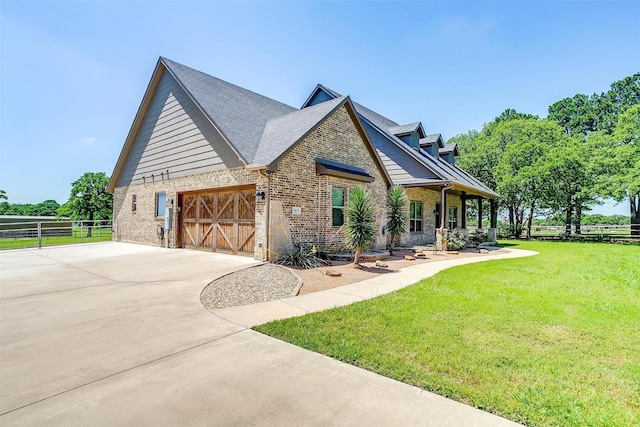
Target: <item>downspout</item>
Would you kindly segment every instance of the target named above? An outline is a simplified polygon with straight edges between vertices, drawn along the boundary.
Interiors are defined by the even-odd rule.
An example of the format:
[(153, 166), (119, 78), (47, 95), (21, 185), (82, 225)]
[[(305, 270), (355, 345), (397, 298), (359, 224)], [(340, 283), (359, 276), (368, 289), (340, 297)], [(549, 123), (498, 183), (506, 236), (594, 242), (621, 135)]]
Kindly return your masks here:
[(270, 233), (270, 204), (271, 176), (274, 172), (268, 169), (259, 172), (267, 178), (266, 204), (265, 205), (265, 245), (266, 249), (265, 254), (262, 261), (269, 261), (270, 247), (270, 241), (269, 237)]

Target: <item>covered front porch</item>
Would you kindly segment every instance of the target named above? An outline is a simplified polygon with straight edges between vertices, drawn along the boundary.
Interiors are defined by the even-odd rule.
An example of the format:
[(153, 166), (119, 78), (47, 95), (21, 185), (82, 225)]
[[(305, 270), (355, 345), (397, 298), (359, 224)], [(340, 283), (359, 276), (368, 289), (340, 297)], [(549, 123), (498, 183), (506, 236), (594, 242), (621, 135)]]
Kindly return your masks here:
[[(448, 194), (453, 194), (460, 198), (460, 204), (461, 208), (459, 229), (467, 238), (471, 230), (477, 234), (485, 234), (488, 242), (497, 242), (497, 200), (496, 196), (491, 194), (480, 192), (475, 189), (465, 188), (464, 186), (453, 184), (441, 186), (440, 190), (441, 200), (439, 205), (440, 211), (438, 216), (440, 220), (436, 233), (436, 247), (441, 250), (443, 249), (443, 241), (446, 231), (452, 229), (450, 219), (448, 222), (447, 217), (450, 217), (446, 203)], [(468, 228), (467, 223), (467, 211), (470, 202), (476, 205), (477, 221), (475, 228)], [(483, 211), (483, 201), (489, 200), (488, 224), (489, 228), (484, 227), (485, 214)]]
[[(458, 229), (467, 237), (472, 233), (483, 233), (489, 242), (495, 242), (497, 238), (497, 194), (451, 182), (443, 184), (441, 180), (439, 183), (416, 185), (404, 185), (410, 203), (409, 222), (409, 233), (401, 240), (406, 244), (434, 243), (439, 250), (443, 250), (443, 240), (448, 230)], [(475, 211), (475, 220), (468, 221), (468, 213), (470, 209)], [(483, 206), (484, 201), (489, 201), (489, 207)]]

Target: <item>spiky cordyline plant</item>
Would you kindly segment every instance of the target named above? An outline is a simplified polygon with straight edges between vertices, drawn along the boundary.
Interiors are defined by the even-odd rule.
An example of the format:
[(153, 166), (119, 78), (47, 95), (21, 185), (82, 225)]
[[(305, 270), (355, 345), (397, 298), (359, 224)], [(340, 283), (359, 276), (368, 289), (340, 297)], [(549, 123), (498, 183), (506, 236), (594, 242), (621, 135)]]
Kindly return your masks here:
[(376, 210), (370, 192), (363, 187), (359, 186), (352, 189), (349, 193), (349, 197), (346, 209), (346, 222), (344, 226), (345, 242), (348, 249), (355, 250), (354, 265), (359, 265), (361, 252), (369, 248), (375, 240), (376, 232), (375, 225), (375, 216)]
[(386, 230), (390, 236), (389, 255), (393, 255), (393, 250), (397, 237), (406, 232), (408, 219), (407, 206), (408, 200), (405, 189), (403, 187), (396, 185), (390, 189), (387, 199), (387, 219)]

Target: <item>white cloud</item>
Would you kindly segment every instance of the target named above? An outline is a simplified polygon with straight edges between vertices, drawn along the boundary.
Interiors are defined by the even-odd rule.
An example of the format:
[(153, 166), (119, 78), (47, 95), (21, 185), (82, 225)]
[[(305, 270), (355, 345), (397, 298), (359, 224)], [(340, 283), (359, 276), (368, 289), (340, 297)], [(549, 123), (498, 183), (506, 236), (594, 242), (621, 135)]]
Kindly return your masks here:
[(81, 141), (85, 143), (92, 143), (96, 141), (97, 139), (95, 137), (91, 136), (92, 137), (88, 137), (80, 138), (80, 142)]

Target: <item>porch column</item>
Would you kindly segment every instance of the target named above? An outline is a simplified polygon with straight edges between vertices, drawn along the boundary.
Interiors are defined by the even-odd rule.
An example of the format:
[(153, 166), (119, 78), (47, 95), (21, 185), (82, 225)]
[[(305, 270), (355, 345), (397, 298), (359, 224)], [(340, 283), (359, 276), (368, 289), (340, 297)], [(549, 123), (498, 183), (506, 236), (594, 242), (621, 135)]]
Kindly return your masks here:
[(462, 209), (461, 210), (461, 227), (462, 229), (466, 229), (466, 214), (467, 212), (466, 207), (467, 209), (466, 202), (466, 192), (462, 191), (460, 196)]
[(488, 232), (488, 240), (491, 242), (497, 242), (497, 200), (491, 198), (490, 203), (490, 228)]
[(440, 227), (441, 229), (445, 229), (447, 224), (446, 211), (447, 213), (446, 200), (446, 190), (444, 186), (441, 191), (441, 202), (440, 207), (441, 205), (440, 220), (441, 220)]
[(495, 199), (491, 199), (490, 204), (490, 228), (497, 228), (497, 202)]
[(440, 216), (439, 229), (436, 223), (436, 249), (440, 251), (446, 250), (446, 248), (443, 244), (443, 240), (445, 233), (446, 218), (445, 214), (447, 210), (446, 207), (446, 186), (443, 186), (441, 190)]
[(482, 204), (483, 198), (480, 196), (478, 196), (478, 226), (478, 230), (482, 230), (482, 221), (483, 217)]

